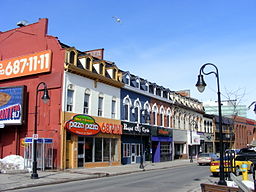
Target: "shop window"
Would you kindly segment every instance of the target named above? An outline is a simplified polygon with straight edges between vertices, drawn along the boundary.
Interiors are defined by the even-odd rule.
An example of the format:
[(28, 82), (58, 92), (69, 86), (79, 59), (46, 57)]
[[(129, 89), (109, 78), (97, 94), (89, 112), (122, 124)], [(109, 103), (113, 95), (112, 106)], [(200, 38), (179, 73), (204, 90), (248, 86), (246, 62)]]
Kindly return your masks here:
[(101, 95), (98, 99), (98, 116), (102, 116), (103, 114), (103, 98)]
[(118, 150), (117, 139), (111, 139), (111, 161), (118, 161)]
[(95, 138), (95, 162), (102, 162), (102, 138)]
[(123, 157), (130, 157), (131, 152), (130, 149), (130, 143), (124, 143), (123, 146)]
[(72, 112), (73, 108), (73, 100), (74, 90), (72, 90), (68, 89), (67, 96), (67, 111), (68, 111)]
[(104, 138), (103, 141), (103, 161), (110, 161), (110, 139), (108, 138)]
[(116, 100), (113, 99), (112, 101), (111, 112), (111, 118), (114, 119), (116, 118)]
[(84, 107), (83, 112), (84, 114), (88, 114), (89, 110), (89, 101), (90, 95), (86, 93), (84, 95)]
[(84, 155), (85, 159), (85, 162), (92, 162), (93, 160), (93, 138), (87, 137), (85, 139), (84, 149), (85, 151), (85, 157)]

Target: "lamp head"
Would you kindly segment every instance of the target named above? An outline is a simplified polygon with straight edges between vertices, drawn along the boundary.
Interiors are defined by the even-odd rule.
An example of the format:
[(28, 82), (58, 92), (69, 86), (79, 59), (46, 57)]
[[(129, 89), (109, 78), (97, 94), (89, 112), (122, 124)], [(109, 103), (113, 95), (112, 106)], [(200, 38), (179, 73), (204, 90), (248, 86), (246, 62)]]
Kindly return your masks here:
[(48, 103), (48, 102), (50, 99), (48, 92), (48, 89), (45, 87), (43, 91), (43, 95), (41, 99), (42, 99), (45, 104)]
[(254, 109), (255, 110), (253, 110), (256, 115), (256, 104), (255, 102)]
[(198, 80), (196, 84), (196, 86), (198, 90), (198, 91), (202, 93), (204, 91), (207, 84), (205, 82), (203, 78), (203, 75), (199, 74), (201, 75), (198, 75)]

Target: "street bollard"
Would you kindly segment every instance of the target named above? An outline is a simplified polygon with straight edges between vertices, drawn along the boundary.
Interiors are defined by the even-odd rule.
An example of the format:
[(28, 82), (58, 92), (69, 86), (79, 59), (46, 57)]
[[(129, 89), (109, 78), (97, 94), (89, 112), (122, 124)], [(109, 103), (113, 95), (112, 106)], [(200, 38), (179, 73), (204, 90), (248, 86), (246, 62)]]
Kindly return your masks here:
[(242, 180), (248, 180), (248, 170), (247, 169), (248, 165), (246, 164), (242, 164), (241, 167), (242, 176)]

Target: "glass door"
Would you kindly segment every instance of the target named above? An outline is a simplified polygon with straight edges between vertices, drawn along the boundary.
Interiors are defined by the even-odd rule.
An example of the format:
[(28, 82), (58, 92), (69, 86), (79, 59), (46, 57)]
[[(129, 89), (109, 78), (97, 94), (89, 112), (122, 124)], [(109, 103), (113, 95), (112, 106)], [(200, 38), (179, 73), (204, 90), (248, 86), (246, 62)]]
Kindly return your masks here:
[(136, 163), (136, 144), (131, 144), (131, 163)]

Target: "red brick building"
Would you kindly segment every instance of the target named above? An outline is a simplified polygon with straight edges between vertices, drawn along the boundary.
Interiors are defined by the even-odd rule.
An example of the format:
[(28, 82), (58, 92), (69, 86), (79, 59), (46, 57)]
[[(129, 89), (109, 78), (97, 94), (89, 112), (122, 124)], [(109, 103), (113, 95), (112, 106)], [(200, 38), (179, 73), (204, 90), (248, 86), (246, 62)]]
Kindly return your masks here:
[[(38, 137), (53, 138), (54, 166), (56, 168), (60, 167), (61, 155), (57, 153), (57, 149), (61, 148), (61, 135), (60, 131), (61, 113), (62, 81), (64, 69), (65, 51), (61, 46), (57, 38), (47, 34), (48, 19), (41, 19), (36, 23), (20, 27), (4, 32), (0, 32), (0, 91), (1, 95), (0, 110), (4, 111), (9, 99), (11, 100), (14, 96), (10, 94), (4, 93), (5, 87), (10, 87), (10, 90), (17, 86), (22, 86), (24, 89), (21, 99), (21, 108), (18, 114), (22, 114), (21, 122), (5, 121), (1, 124), (0, 135), (0, 159), (11, 154), (15, 154), (23, 156), (24, 150), (24, 138), (33, 136), (35, 125), (35, 106), (37, 87), (40, 82), (44, 82), (47, 86), (49, 90), (50, 101), (46, 104), (41, 101), (42, 91), (38, 91), (38, 115), (37, 128)], [(6, 115), (2, 115), (0, 118), (6, 119)], [(43, 88), (40, 84), (39, 89)]]
[(246, 147), (252, 145), (254, 142), (255, 138), (254, 134), (255, 134), (256, 125), (256, 121), (246, 118), (238, 116), (235, 116), (233, 117), (234, 121), (234, 127), (235, 135), (234, 148), (238, 149)]

